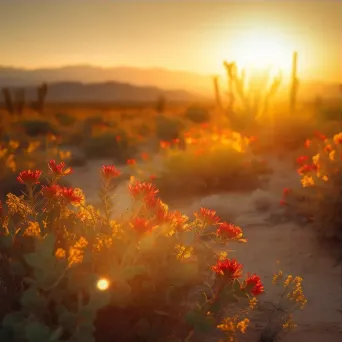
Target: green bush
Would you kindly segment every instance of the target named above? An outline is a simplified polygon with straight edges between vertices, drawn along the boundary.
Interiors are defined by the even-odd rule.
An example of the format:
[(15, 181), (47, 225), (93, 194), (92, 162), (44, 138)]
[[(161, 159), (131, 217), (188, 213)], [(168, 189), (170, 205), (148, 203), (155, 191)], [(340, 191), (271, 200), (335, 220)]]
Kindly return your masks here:
[(26, 120), (18, 122), (19, 128), (23, 130), (25, 134), (31, 137), (44, 136), (49, 135), (47, 134), (57, 135), (59, 134), (59, 130), (50, 121), (38, 120)]
[(192, 106), (187, 109), (185, 115), (186, 118), (191, 121), (198, 124), (210, 122), (211, 118), (210, 112), (206, 109), (198, 106)]
[(55, 118), (60, 125), (65, 127), (69, 127), (74, 125), (77, 120), (75, 117), (67, 113), (56, 113), (55, 116)]
[(163, 115), (159, 115), (156, 119), (156, 135), (158, 139), (158, 140), (167, 141), (172, 141), (172, 140), (180, 138), (181, 133), (184, 127), (184, 125), (180, 119), (176, 118), (171, 118)]

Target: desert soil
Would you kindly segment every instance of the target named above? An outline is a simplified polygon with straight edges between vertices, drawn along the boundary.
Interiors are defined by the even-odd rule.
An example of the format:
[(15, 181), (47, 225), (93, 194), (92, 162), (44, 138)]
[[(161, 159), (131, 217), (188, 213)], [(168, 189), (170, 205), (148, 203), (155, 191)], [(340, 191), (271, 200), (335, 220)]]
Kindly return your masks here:
[[(235, 249), (234, 256), (245, 265), (245, 271), (261, 275), (267, 292), (259, 299), (264, 310), (256, 312), (253, 322), (254, 326), (242, 340), (247, 341), (258, 341), (258, 337), (265, 328), (270, 317), (276, 317), (271, 313), (272, 303), (276, 303), (279, 298), (279, 291), (272, 283), (273, 273), (281, 269), (284, 273), (301, 276), (304, 280), (303, 286), (308, 302), (304, 310), (296, 313), (294, 318), (298, 326), (294, 331), (283, 337), (283, 341), (300, 342), (316, 342), (324, 340), (331, 342), (342, 341), (342, 323), (341, 268), (323, 251), (317, 247), (314, 235), (310, 227), (292, 222), (284, 222), (275, 219), (280, 213), (280, 207), (279, 202), (283, 188), (298, 184), (296, 172), (290, 166), (289, 161), (269, 160), (275, 171), (265, 189), (259, 189), (248, 194), (235, 194), (231, 193), (207, 196), (203, 198), (193, 199), (192, 203), (179, 203), (177, 208), (190, 215), (202, 206), (215, 210), (222, 219), (240, 225), (244, 230), (245, 235), (248, 240), (247, 244), (232, 244), (230, 248)], [(86, 190), (87, 202), (92, 204), (97, 202), (97, 193), (99, 182), (99, 169), (106, 161), (97, 160), (88, 163), (85, 167), (75, 168), (75, 173), (68, 179), (72, 185)], [(116, 193), (117, 198), (116, 211), (120, 213), (131, 205), (127, 190), (127, 181), (118, 186)], [(121, 172), (129, 172), (128, 166), (122, 166)]]

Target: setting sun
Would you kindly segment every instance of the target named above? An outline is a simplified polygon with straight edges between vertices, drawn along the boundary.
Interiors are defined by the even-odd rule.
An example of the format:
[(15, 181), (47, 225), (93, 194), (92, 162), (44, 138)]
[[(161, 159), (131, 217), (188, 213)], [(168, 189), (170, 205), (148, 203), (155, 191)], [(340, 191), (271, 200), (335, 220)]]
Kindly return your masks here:
[[(274, 70), (280, 70), (287, 73), (290, 69), (292, 57), (293, 49), (283, 35), (270, 30), (251, 29), (249, 32), (245, 32), (237, 35), (231, 43), (229, 49), (230, 60), (235, 61), (240, 68), (245, 68), (249, 70), (266, 68), (270, 67)], [(228, 54), (221, 50), (219, 58), (227, 58)]]

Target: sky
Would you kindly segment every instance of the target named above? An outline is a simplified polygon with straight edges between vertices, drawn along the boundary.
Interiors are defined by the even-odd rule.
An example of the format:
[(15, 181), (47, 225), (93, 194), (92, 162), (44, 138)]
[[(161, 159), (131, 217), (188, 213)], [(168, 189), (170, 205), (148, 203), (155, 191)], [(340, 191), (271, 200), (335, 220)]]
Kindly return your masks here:
[[(81, 0), (0, 0), (0, 40), (1, 44), (0, 65), (30, 68), (53, 67), (80, 64), (88, 64), (106, 67), (113, 66), (129, 66), (146, 68), (155, 67), (191, 71), (202, 73), (217, 73), (224, 70), (222, 64), (224, 59), (247, 63), (266, 58), (277, 52), (273, 59), (284, 65), (291, 62), (292, 51), (297, 50), (299, 54), (299, 69), (305, 77), (342, 81), (342, 1), (321, 0), (317, 1), (300, 0), (294, 1), (230, 1), (185, 1)], [(262, 46), (265, 56), (259, 56), (256, 50)], [(271, 44), (275, 51), (267, 52)]]

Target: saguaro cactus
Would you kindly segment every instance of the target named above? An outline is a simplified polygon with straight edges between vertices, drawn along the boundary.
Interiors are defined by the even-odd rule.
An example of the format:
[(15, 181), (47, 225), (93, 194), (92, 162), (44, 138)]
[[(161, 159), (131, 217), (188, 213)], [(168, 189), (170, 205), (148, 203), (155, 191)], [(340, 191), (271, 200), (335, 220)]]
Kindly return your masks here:
[(8, 88), (4, 88), (2, 89), (4, 100), (4, 101), (6, 109), (7, 112), (12, 115), (13, 113), (14, 115), (14, 107), (13, 102), (10, 91)]
[(299, 85), (299, 79), (297, 76), (297, 66), (298, 58), (298, 54), (295, 50), (295, 52), (293, 52), (292, 63), (291, 83), (290, 90), (290, 111), (294, 113), (296, 105)]
[(37, 88), (37, 100), (32, 103), (32, 108), (37, 111), (38, 111), (38, 113), (42, 115), (44, 110), (45, 102), (47, 94), (48, 88), (46, 83), (45, 83), (38, 87)]
[(22, 115), (25, 105), (25, 89), (18, 89), (14, 92), (14, 96), (15, 102), (16, 112), (18, 115)]
[(221, 110), (222, 108), (221, 96), (220, 93), (218, 81), (218, 77), (216, 76), (214, 76), (213, 79), (215, 95), (215, 97), (217, 108)]

